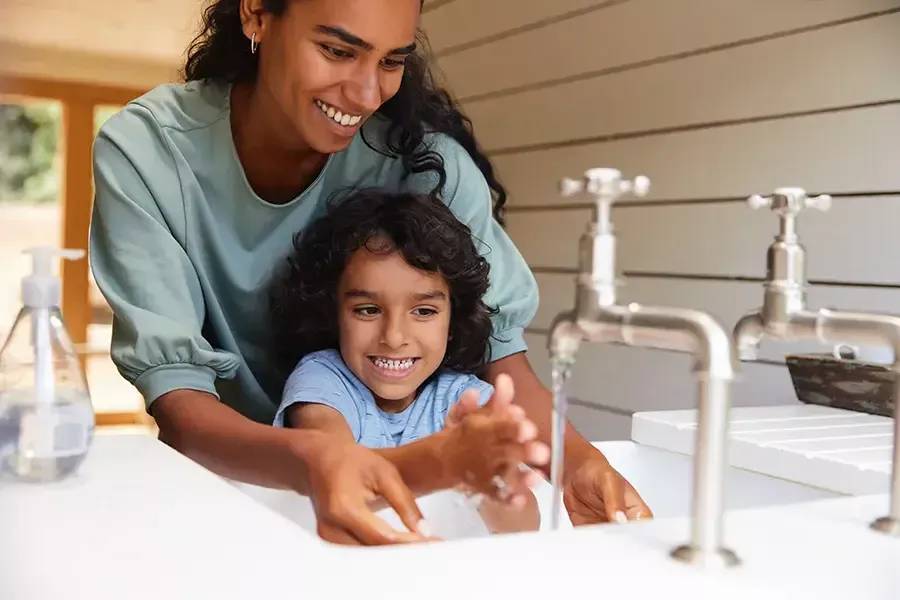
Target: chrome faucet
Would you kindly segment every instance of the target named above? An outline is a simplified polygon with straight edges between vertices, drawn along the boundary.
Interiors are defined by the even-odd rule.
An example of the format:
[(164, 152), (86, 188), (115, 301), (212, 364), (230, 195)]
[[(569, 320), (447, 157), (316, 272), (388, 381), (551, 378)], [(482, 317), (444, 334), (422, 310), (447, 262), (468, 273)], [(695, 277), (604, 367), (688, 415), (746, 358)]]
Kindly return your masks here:
[(618, 304), (616, 292), (616, 241), (610, 216), (612, 204), (626, 192), (642, 197), (649, 190), (649, 180), (641, 175), (632, 182), (623, 181), (619, 170), (607, 168), (589, 169), (581, 180), (565, 179), (561, 185), (562, 196), (584, 192), (592, 195), (596, 203), (594, 215), (581, 239), (575, 310), (560, 313), (554, 320), (548, 342), (554, 374), (554, 422), (552, 448), (551, 478), (554, 484), (554, 500), (558, 497), (562, 468), (564, 420), (558, 397), (566, 397), (558, 391), (565, 378), (559, 374), (570, 370), (582, 341), (619, 344), (692, 353), (695, 357), (694, 370), (698, 380), (699, 422), (695, 446), (691, 542), (672, 550), (672, 556), (679, 561), (710, 566), (732, 566), (740, 562), (735, 553), (723, 546), (723, 503), (730, 402), (730, 385), (735, 376), (738, 363), (728, 331), (708, 314), (691, 309), (642, 306), (636, 303)]
[(831, 205), (831, 196), (823, 195), (810, 198), (802, 188), (778, 188), (771, 197), (751, 196), (747, 203), (754, 209), (768, 207), (779, 216), (779, 232), (767, 252), (767, 272), (764, 284), (764, 297), (762, 306), (742, 317), (734, 328), (733, 336), (740, 360), (755, 360), (763, 337), (782, 342), (812, 340), (831, 345), (855, 344), (860, 345), (880, 345), (890, 347), (895, 355), (892, 369), (896, 375), (894, 394), (895, 411), (894, 420), (894, 438), (889, 515), (878, 519), (871, 524), (873, 529), (900, 537), (900, 431), (900, 315), (876, 314), (825, 309), (811, 310), (806, 305), (806, 254), (796, 232), (796, 217), (804, 208), (814, 208), (827, 212)]

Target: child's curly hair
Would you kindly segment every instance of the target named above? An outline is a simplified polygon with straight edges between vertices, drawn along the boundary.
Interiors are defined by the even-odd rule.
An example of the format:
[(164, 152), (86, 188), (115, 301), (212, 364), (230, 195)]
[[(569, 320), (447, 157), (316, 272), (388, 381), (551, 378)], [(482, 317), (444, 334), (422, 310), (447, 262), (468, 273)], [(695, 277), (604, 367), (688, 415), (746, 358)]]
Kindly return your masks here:
[(287, 370), (294, 368), (302, 357), (319, 350), (339, 348), (338, 305), (338, 286), (345, 267), (352, 254), (362, 248), (378, 253), (399, 252), (407, 263), (417, 269), (442, 275), (449, 288), (451, 310), (448, 345), (442, 367), (459, 372), (477, 374), (489, 361), (492, 316), (497, 311), (484, 303), (483, 298), (489, 287), (489, 263), (477, 251), (470, 229), (458, 220), (445, 204), (428, 196), (367, 189), (354, 191), (344, 199), (335, 198), (330, 202), (327, 213), (295, 236), (293, 249), (282, 272), (276, 273), (270, 293), (270, 307), (275, 347)]

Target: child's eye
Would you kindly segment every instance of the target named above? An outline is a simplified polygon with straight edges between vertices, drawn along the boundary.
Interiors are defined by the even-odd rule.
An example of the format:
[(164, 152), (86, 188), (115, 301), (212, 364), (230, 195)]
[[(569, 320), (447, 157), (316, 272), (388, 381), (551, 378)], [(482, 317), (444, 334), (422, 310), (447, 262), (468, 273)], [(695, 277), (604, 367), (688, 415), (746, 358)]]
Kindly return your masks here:
[(430, 308), (421, 307), (414, 309), (414, 313), (420, 317), (429, 317), (437, 314), (437, 310)]
[(358, 307), (354, 309), (354, 313), (359, 315), (368, 317), (375, 316), (380, 312), (378, 308), (373, 306), (366, 306), (362, 307)]

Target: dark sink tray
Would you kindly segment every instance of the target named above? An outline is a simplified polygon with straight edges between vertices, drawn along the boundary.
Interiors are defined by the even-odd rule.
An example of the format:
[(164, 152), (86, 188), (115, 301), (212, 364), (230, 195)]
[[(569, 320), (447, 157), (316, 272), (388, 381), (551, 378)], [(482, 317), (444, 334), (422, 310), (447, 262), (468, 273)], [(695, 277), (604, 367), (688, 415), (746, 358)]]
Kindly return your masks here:
[(881, 416), (894, 417), (896, 398), (894, 398), (897, 375), (888, 365), (864, 362), (853, 359), (837, 358), (832, 354), (798, 354), (785, 357), (795, 391), (800, 402), (808, 404), (825, 406)]

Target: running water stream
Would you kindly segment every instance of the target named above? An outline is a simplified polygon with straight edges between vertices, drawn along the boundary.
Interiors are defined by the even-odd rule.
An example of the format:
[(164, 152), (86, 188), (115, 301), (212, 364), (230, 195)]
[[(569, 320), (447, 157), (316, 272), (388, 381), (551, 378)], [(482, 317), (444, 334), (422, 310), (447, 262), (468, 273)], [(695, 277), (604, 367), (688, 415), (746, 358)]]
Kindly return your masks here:
[(563, 508), (562, 496), (563, 492), (563, 478), (565, 451), (565, 434), (567, 419), (568, 400), (566, 386), (571, 370), (571, 365), (567, 362), (555, 360), (552, 363), (552, 386), (553, 396), (551, 446), (551, 482), (552, 486), (551, 523), (552, 530), (558, 531)]

